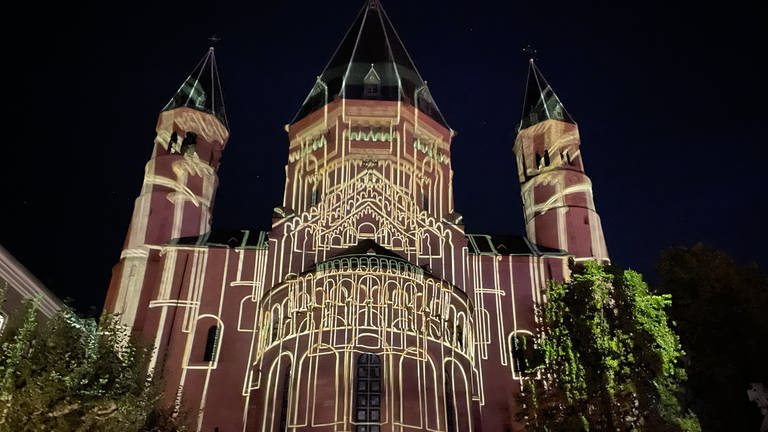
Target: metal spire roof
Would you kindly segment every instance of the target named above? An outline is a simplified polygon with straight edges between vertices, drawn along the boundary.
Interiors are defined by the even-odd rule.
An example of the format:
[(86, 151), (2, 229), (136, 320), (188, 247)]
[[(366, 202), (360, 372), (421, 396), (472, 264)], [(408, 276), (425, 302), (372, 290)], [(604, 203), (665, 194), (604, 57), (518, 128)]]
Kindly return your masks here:
[(529, 70), (521, 120), (518, 130), (521, 130), (548, 119), (557, 120), (575, 124), (575, 122), (542, 74), (532, 58), (529, 62)]
[(447, 128), (447, 123), (437, 107), (427, 87), (426, 82), (422, 79), (385, 12), (377, 0), (368, 0), (349, 29), (291, 123), (294, 123), (337, 97), (352, 99), (370, 99), (392, 101), (404, 101), (411, 104)]
[(223, 96), (214, 53), (214, 48), (210, 46), (205, 56), (201, 59), (173, 97), (161, 111), (166, 111), (181, 107), (188, 107), (203, 112), (215, 115), (227, 129), (229, 128), (225, 110)]

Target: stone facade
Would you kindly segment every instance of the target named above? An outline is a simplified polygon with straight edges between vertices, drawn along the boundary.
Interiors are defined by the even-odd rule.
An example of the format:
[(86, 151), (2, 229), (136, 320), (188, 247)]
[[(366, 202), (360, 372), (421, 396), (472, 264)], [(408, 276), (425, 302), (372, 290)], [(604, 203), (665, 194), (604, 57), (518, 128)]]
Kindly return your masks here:
[[(513, 421), (522, 380), (536, 377), (529, 360), (537, 328), (535, 310), (548, 280), (567, 278), (567, 259), (609, 259), (581, 156), (577, 126), (567, 116), (545, 114), (531, 121), (539, 108), (555, 103), (542, 84), (531, 94), (515, 145), (528, 237), (468, 234), (453, 201), (451, 154), (452, 130), (446, 126), (419, 75), (390, 48), (379, 61), (355, 56), (376, 54), (352, 52), (343, 80), (336, 81), (331, 70), (321, 76), (306, 101), (300, 116), (289, 125), (285, 193), (268, 231), (210, 232), (210, 210), (217, 183), (218, 160), (229, 136), (226, 122), (214, 106), (190, 103), (189, 91), (160, 115), (155, 143), (120, 262), (115, 268), (105, 309), (120, 314), (137, 336), (156, 347), (150, 368), (165, 381), (167, 401), (192, 413), (200, 431), (515, 431), (521, 426)], [(351, 30), (357, 41), (387, 33), (391, 25), (378, 2), (367, 3)], [(362, 64), (359, 95), (352, 98), (355, 68)], [(195, 137), (193, 145), (180, 149), (178, 139)], [(344, 40), (330, 66), (344, 55)], [(412, 98), (403, 90), (409, 85), (418, 88)], [(543, 80), (533, 62), (530, 75)], [(367, 27), (372, 16), (382, 29)], [(202, 64), (215, 62), (211, 50)], [(388, 75), (395, 85), (390, 94)]]

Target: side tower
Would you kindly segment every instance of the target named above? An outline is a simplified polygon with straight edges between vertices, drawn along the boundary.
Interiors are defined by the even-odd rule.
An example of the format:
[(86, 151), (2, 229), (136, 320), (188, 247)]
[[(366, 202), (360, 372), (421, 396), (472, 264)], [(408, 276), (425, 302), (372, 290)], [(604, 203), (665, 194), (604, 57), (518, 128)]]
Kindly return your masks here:
[(105, 303), (105, 310), (120, 314), (124, 323), (133, 327), (141, 297), (150, 294), (142, 292), (149, 248), (165, 244), (175, 238), (200, 235), (209, 231), (211, 222), (211, 210), (218, 181), (217, 172), (221, 155), (229, 135), (227, 122), (213, 48), (210, 48), (159, 115), (152, 154), (146, 165), (142, 188), (137, 199), (119, 263), (115, 267)]
[(522, 116), (514, 148), (517, 163), (528, 238), (537, 245), (567, 251), (578, 259), (595, 259), (606, 262), (609, 258), (599, 216), (595, 208), (591, 181), (585, 173), (581, 154), (578, 127), (531, 58)]

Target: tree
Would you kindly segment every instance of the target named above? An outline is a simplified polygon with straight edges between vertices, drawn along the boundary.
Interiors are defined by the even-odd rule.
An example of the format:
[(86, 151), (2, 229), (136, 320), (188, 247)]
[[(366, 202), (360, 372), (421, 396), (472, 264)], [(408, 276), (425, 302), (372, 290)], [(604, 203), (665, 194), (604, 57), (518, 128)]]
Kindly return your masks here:
[(686, 376), (678, 361), (683, 354), (678, 337), (670, 327), (665, 310), (671, 304), (670, 295), (653, 295), (637, 272), (590, 262), (580, 264), (571, 263), (571, 279), (563, 283), (551, 282), (546, 292), (546, 301), (539, 310), (542, 326), (537, 342), (545, 360), (539, 371), (540, 379), (525, 380), (522, 398), (525, 407), (520, 416), (530, 431), (590, 430), (609, 431), (700, 431), (699, 425), (695, 416), (683, 409), (679, 400), (680, 384)]
[(39, 323), (35, 301), (28, 301), (22, 309), (9, 317), (9, 323), (0, 340), (0, 432), (15, 431), (184, 431), (184, 426), (172, 416), (170, 411), (160, 406), (159, 383), (146, 377), (148, 350), (137, 346), (129, 340), (129, 333), (114, 315), (104, 315), (98, 322), (92, 318), (82, 318), (66, 307), (47, 322)]
[(726, 253), (701, 244), (688, 247), (674, 247), (663, 252), (658, 260), (657, 271), (660, 289), (672, 294), (676, 300), (669, 313), (676, 322), (685, 352), (689, 379), (686, 385), (687, 395), (693, 409), (699, 417), (704, 430), (759, 430), (762, 419), (759, 409), (748, 397), (747, 393), (750, 383), (768, 383), (768, 290), (768, 276), (755, 264), (739, 264)]

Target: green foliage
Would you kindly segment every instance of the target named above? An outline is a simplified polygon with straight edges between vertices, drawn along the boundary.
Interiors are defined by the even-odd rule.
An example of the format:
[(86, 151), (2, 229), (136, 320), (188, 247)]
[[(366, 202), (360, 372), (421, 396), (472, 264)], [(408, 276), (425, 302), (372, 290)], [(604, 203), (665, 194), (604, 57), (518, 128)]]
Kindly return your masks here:
[(586, 261), (583, 265), (572, 265), (571, 279), (564, 283), (551, 282), (546, 294), (547, 300), (539, 312), (544, 327), (538, 344), (544, 355), (543, 379), (526, 381), (522, 396), (526, 409), (522, 416), (530, 431), (588, 430), (643, 431), (700, 431), (696, 417), (683, 410), (678, 399), (680, 384), (686, 377), (678, 361), (683, 354), (678, 337), (670, 327), (665, 310), (671, 303), (670, 295), (653, 295), (638, 273)]
[(749, 401), (746, 390), (752, 382), (768, 383), (768, 343), (768, 319), (764, 316), (768, 310), (768, 275), (754, 264), (740, 264), (724, 252), (698, 244), (690, 247), (674, 247), (661, 254), (657, 267), (660, 289), (673, 295), (675, 299), (669, 314), (676, 323), (686, 355), (688, 378), (686, 385), (686, 396), (694, 412), (698, 415), (704, 430), (718, 431), (723, 430), (759, 430), (763, 417), (754, 402)]
[(65, 308), (49, 321), (40, 324), (35, 302), (27, 302), (20, 313), (11, 316), (9, 326), (2, 336), (0, 350), (0, 431), (181, 431), (185, 428), (171, 418), (170, 413), (159, 408), (160, 393), (157, 382), (146, 377), (148, 351), (138, 347), (129, 340), (129, 333), (114, 315), (105, 315), (98, 321), (77, 316), (71, 309)]

